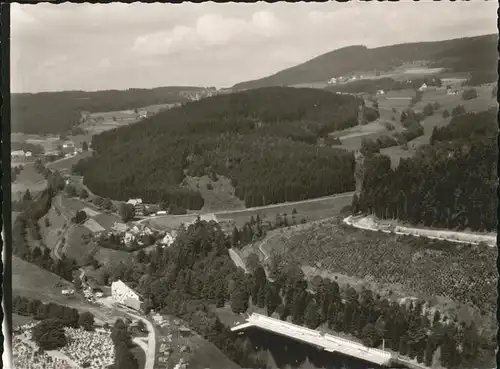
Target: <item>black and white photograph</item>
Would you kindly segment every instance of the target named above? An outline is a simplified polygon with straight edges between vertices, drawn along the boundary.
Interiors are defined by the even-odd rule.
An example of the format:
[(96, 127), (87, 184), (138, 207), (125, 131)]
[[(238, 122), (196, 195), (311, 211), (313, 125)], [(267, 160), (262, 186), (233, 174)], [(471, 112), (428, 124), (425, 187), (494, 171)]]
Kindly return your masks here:
[(3, 224), (11, 233), (11, 257), (12, 313), (11, 339), (3, 355), (4, 369), (489, 369), (497, 368), (497, 282), (498, 34), (496, 1), (352, 1), (347, 2), (163, 3), (10, 4), (10, 121), (1, 123), (10, 125), (10, 168), (11, 224)]

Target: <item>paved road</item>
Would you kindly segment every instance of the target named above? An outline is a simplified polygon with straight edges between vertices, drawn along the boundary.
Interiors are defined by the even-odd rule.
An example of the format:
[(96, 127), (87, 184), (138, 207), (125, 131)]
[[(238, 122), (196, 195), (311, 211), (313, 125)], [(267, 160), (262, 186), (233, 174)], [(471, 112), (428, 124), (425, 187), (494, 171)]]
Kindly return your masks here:
[[(290, 206), (309, 203), (319, 202), (331, 199), (335, 199), (347, 197), (352, 197), (355, 192), (347, 192), (345, 193), (328, 196), (292, 202), (282, 202), (284, 203), (266, 205), (266, 206), (246, 208), (244, 209), (219, 211), (207, 214), (214, 214), (215, 216), (225, 214), (230, 214), (246, 212), (259, 210), (264, 211), (268, 209), (276, 208), (284, 206)], [(142, 219), (137, 222), (141, 223), (150, 220), (173, 217), (171, 215), (161, 215), (159, 216), (149, 217)], [(176, 217), (191, 217), (199, 214), (180, 215)], [(199, 213), (200, 215), (203, 213)]]
[[(142, 321), (146, 324), (148, 331), (148, 344), (145, 350), (146, 357), (146, 361), (144, 369), (154, 369), (155, 360), (156, 338), (156, 333), (154, 328), (151, 322), (145, 318), (124, 310), (128, 315), (134, 318)], [(145, 342), (142, 343), (137, 343), (144, 349)]]

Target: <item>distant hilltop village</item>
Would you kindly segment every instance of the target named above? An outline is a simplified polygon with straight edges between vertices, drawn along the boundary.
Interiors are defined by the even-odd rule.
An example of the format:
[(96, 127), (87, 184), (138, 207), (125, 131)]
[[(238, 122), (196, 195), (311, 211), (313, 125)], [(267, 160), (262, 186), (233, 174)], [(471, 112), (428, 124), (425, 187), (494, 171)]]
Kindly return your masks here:
[(204, 89), (192, 91), (180, 91), (179, 95), (192, 101), (196, 101), (201, 99), (218, 95), (223, 94), (227, 94), (232, 92), (232, 88), (221, 88), (217, 89), (216, 87), (209, 87)]

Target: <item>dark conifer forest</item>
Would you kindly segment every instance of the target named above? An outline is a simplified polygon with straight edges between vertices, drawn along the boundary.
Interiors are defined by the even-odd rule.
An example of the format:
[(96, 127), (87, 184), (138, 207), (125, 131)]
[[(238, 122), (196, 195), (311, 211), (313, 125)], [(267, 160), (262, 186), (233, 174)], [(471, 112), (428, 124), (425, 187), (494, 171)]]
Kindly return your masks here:
[(179, 186), (185, 177), (218, 174), (229, 177), (236, 189), (236, 195), (249, 206), (256, 206), (287, 201), (299, 200), (348, 191), (354, 189), (353, 170), (354, 161), (352, 153), (340, 149), (316, 146), (318, 138), (326, 137), (329, 132), (355, 126), (358, 122), (358, 112), (363, 104), (362, 100), (352, 96), (341, 96), (320, 90), (273, 87), (208, 98), (166, 111), (137, 124), (106, 132), (94, 137), (92, 143), (95, 154), (92, 158), (80, 162), (73, 168), (74, 172), (84, 175), (84, 182), (92, 191), (101, 196), (124, 200), (130, 197), (141, 197), (148, 202), (166, 203), (191, 209), (199, 209), (204, 205), (200, 193)]
[(498, 132), (495, 110), (464, 114), (453, 117), (447, 127), (435, 128), (431, 137), (431, 145), (422, 147), (413, 158), (401, 159), (399, 166), (392, 170), (388, 156), (368, 155), (365, 162), (365, 172), (362, 192), (359, 197), (355, 196), (353, 204), (355, 211), (371, 213), (383, 218), (395, 218), (415, 224), (427, 226), (454, 229), (469, 229), (477, 231), (495, 231), (497, 226), (497, 136)]

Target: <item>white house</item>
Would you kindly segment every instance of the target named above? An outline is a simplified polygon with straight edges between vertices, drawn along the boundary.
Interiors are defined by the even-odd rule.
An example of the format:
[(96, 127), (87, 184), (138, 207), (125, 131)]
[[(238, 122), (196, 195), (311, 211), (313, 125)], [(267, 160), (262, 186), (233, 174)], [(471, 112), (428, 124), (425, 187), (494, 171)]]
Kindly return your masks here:
[(331, 84), (337, 84), (337, 78), (334, 77), (330, 79), (328, 83)]
[(427, 87), (428, 87), (426, 83), (422, 83), (424, 84), (419, 88), (420, 93), (421, 92), (427, 89)]
[(25, 157), (31, 157), (32, 156), (32, 152), (28, 151), (26, 152), (25, 153)]
[(385, 93), (385, 91), (383, 90), (378, 90), (377, 93), (377, 95), (384, 95)]
[(138, 311), (141, 307), (142, 299), (140, 295), (120, 280), (111, 283), (112, 297), (116, 302), (129, 307)]

